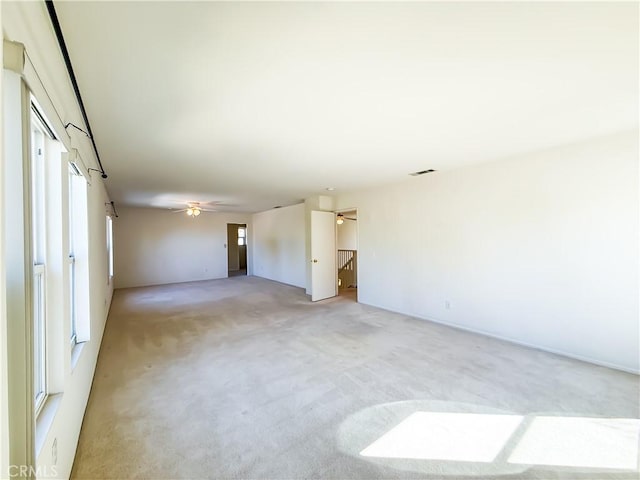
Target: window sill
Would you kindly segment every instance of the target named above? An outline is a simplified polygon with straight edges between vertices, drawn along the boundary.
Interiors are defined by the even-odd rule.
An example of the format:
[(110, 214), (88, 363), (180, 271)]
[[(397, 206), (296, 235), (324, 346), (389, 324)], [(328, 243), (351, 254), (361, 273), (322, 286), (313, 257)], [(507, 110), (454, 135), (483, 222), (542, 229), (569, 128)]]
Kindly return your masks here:
[(78, 362), (85, 345), (86, 342), (79, 342), (74, 344), (72, 348), (71, 355), (71, 370), (72, 372), (75, 368)]
[(36, 458), (39, 456), (57, 412), (62, 398), (62, 393), (52, 394), (48, 395), (40, 411), (36, 420), (36, 429), (35, 442)]

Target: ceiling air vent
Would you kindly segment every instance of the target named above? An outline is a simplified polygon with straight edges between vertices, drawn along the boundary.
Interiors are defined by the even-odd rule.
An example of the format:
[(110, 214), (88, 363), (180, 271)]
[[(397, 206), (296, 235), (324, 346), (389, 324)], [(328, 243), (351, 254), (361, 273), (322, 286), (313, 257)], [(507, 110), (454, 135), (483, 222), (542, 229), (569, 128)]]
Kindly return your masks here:
[(429, 173), (435, 172), (435, 170), (433, 169), (427, 169), (429, 170), (424, 170), (415, 172), (408, 174), (411, 176), (418, 176), (423, 175)]

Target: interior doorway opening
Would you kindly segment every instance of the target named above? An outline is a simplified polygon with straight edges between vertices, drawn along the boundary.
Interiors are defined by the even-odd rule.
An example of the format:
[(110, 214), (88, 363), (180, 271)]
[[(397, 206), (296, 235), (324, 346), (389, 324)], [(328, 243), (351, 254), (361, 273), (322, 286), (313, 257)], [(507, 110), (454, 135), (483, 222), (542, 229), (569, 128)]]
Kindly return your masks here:
[(227, 236), (228, 264), (228, 277), (247, 275), (247, 228), (246, 224), (227, 224)]
[(357, 302), (358, 296), (358, 246), (357, 209), (338, 212), (336, 216), (337, 230), (337, 275), (338, 295), (352, 300)]

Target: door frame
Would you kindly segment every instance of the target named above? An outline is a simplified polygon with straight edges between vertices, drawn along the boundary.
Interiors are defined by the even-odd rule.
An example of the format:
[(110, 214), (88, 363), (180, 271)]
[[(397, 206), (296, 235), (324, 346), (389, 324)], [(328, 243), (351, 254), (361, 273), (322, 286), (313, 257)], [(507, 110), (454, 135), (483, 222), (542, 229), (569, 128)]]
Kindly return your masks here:
[[(226, 278), (229, 278), (229, 254), (230, 250), (229, 231), (229, 226), (241, 227), (245, 228), (245, 260), (246, 264), (245, 271), (245, 275), (248, 276), (249, 274), (249, 260), (248, 237), (248, 222), (241, 223), (235, 222), (227, 222), (225, 234), (226, 238), (226, 249), (225, 255), (227, 267), (226, 270)], [(236, 237), (236, 247), (237, 245), (237, 235)]]
[[(336, 248), (336, 267), (335, 271), (336, 277), (336, 293), (339, 297), (338, 276), (338, 265), (337, 261), (338, 241), (338, 228), (336, 228), (336, 238), (335, 242)], [(352, 212), (356, 211), (356, 218), (358, 218), (358, 207), (352, 207), (350, 208), (343, 208), (335, 210), (334, 212), (337, 221), (337, 215), (340, 213)], [(359, 226), (359, 221), (356, 221), (356, 251), (359, 252), (360, 235)], [(356, 270), (358, 274), (358, 285), (359, 283), (359, 276), (360, 268), (359, 264), (360, 260), (359, 255), (356, 255)], [(359, 295), (359, 287), (356, 292), (356, 301), (358, 301)]]

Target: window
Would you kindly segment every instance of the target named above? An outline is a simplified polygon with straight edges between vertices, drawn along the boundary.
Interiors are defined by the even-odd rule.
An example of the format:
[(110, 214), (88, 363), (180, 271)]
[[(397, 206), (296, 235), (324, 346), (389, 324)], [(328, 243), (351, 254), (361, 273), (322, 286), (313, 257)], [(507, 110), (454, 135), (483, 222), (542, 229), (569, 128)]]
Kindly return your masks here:
[(242, 246), (246, 245), (246, 227), (239, 227), (238, 230), (238, 246)]
[(46, 310), (46, 269), (45, 265), (46, 245), (45, 173), (44, 155), (45, 135), (45, 129), (36, 114), (32, 111), (31, 134), (31, 203), (32, 255), (33, 265), (32, 276), (33, 340), (34, 390), (34, 397), (35, 409), (38, 413), (46, 398), (47, 393)]
[(74, 163), (70, 161), (68, 176), (69, 183), (68, 190), (68, 234), (69, 240), (68, 261), (69, 283), (69, 297), (70, 305), (68, 321), (69, 325), (69, 337), (72, 347), (76, 344), (89, 340), (89, 284), (88, 261), (88, 239), (87, 182)]
[(68, 260), (69, 280), (69, 292), (70, 310), (69, 314), (70, 332), (70, 340), (72, 345), (77, 344), (77, 317), (76, 296), (77, 294), (75, 265), (77, 236), (78, 221), (76, 209), (76, 204), (79, 199), (78, 191), (78, 177), (81, 177), (80, 173), (73, 163), (69, 163), (68, 208), (68, 215), (69, 219), (68, 224), (69, 252)]
[(111, 217), (107, 215), (106, 220), (106, 238), (108, 261), (108, 280), (110, 283), (114, 275), (114, 266), (113, 231), (113, 221)]

